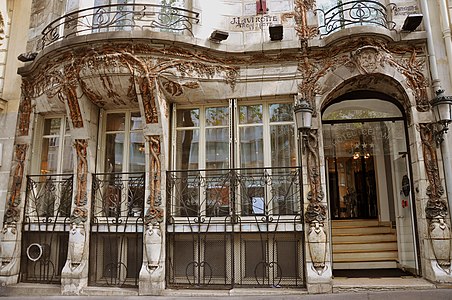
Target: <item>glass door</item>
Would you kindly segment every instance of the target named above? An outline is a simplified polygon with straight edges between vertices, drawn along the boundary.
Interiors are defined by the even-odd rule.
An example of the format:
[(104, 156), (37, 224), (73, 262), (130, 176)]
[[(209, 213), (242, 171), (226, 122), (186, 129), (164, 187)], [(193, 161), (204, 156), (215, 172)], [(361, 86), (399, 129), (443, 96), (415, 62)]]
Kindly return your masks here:
[(417, 275), (418, 266), (417, 268), (416, 245), (414, 231), (413, 209), (412, 208), (414, 202), (411, 198), (411, 188), (412, 182), (408, 170), (408, 158), (406, 154), (401, 151), (399, 156), (395, 158), (393, 164), (394, 168), (395, 194), (396, 204), (395, 202), (396, 221), (398, 248), (399, 263), (400, 267)]

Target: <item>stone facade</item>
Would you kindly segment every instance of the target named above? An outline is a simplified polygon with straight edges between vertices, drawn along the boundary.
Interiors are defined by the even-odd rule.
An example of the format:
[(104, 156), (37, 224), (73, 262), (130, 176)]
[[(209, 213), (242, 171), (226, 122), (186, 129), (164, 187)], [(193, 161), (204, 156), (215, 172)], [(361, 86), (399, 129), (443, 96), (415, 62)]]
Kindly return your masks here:
[[(311, 293), (329, 293), (333, 291), (333, 243), (331, 239), (331, 203), (324, 141), (327, 139), (322, 115), (329, 106), (357, 95), (364, 99), (378, 99), (394, 103), (404, 123), (411, 182), (414, 230), (417, 265), (415, 273), (432, 282), (451, 284), (451, 232), (450, 200), (445, 192), (449, 162), (435, 145), (434, 120), (430, 102), (442, 88), (447, 96), (452, 93), (447, 51), (452, 41), (441, 34), (444, 19), (435, 18), (439, 8), (431, 1), (380, 1), (385, 13), (377, 23), (367, 20), (330, 28), (323, 23), (328, 19), (323, 4), (335, 1), (291, 0), (263, 0), (267, 11), (258, 13), (259, 1), (147, 1), (146, 5), (108, 5), (107, 1), (93, 13), (93, 1), (68, 0), (65, 7), (61, 1), (33, 1), (30, 7), (18, 0), (10, 11), (0, 8), (0, 44), (8, 40), (7, 58), (27, 51), (31, 60), (18, 70), (22, 78), (21, 90), (18, 78), (9, 79), (14, 84), (6, 86), (8, 71), (18, 67), (17, 62), (0, 66), (5, 79), (2, 98), (8, 101), (6, 108), (0, 111), (7, 132), (0, 134), (0, 143), (4, 140), (0, 182), (0, 214), (3, 218), (0, 263), (0, 283), (13, 285), (19, 282), (58, 283), (64, 295), (86, 295), (88, 286), (134, 286), (140, 295), (162, 295), (166, 287), (177, 286), (177, 246), (188, 242), (199, 259), (208, 247), (207, 239), (229, 234), (232, 252), (242, 255), (242, 238), (263, 232), (276, 235), (275, 240), (265, 240), (265, 245), (292, 242), (297, 249), (293, 257), (301, 260), (295, 283), (277, 274), (284, 273), (281, 265), (267, 258), (264, 263), (267, 281), (273, 273), (273, 281), (265, 286), (294, 285)], [(200, 122), (179, 124), (178, 109), (189, 111), (190, 107), (229, 106), (228, 124), (234, 123), (234, 107), (272, 101), (295, 104), (293, 98), (306, 100), (313, 109), (313, 126), (298, 139), (299, 154), (293, 157), (298, 169), (299, 212), (275, 214), (253, 209), (254, 217), (230, 206), (222, 221), (197, 208), (197, 215), (178, 215), (175, 178), (187, 182), (189, 177), (177, 177), (178, 154), (186, 145), (178, 148), (177, 134), (190, 127), (206, 127), (207, 117)], [(206, 285), (219, 286), (206, 259), (189, 263), (182, 272), (188, 279), (182, 286), (197, 285), (190, 278), (208, 278)], [(60, 150), (69, 149), (52, 172), (44, 163), (50, 156), (42, 155), (46, 139), (60, 144)], [(17, 30), (18, 39), (24, 34), (14, 18), (17, 11), (31, 13), (27, 45), (19, 45), (7, 32)], [(416, 30), (406, 31), (401, 27), (407, 14), (424, 12), (424, 21)], [(53, 274), (32, 274), (30, 265), (45, 260), (53, 265)], [(237, 192), (231, 186), (240, 175), (230, 160), (227, 198)], [(373, 8), (368, 1), (342, 1), (350, 4), (350, 14)], [(268, 30), (275, 25), (283, 25), (282, 41), (272, 41)], [(213, 30), (228, 31), (228, 39), (221, 41), (209, 38)], [(140, 152), (140, 181), (132, 161), (135, 150)], [(55, 170), (63, 170), (63, 160), (70, 156), (70, 171), (59, 175)], [(109, 262), (105, 253), (115, 247), (113, 254), (122, 259)], [(197, 179), (197, 187), (210, 197), (203, 179)], [(60, 118), (58, 130), (44, 124)], [(42, 208), (49, 194), (53, 194), (50, 208)], [(127, 143), (131, 145), (126, 155), (118, 149)], [(229, 129), (229, 145), (234, 144), (234, 130)], [(447, 134), (441, 148), (452, 146)], [(258, 286), (265, 285), (258, 280), (258, 266), (253, 271)], [(32, 239), (32, 232), (38, 232), (44, 241)], [(115, 115), (121, 115), (122, 125), (116, 127)], [(236, 262), (237, 269), (246, 268), (247, 262)], [(109, 153), (108, 142), (115, 144), (113, 154)], [(70, 177), (68, 190), (61, 181)], [(232, 280), (227, 286), (246, 285)], [(50, 237), (52, 233), (58, 232), (58, 242)], [(39, 251), (35, 254), (29, 249), (36, 244)], [(61, 205), (69, 200), (67, 212)], [(225, 278), (235, 277), (224, 270)], [(47, 254), (48, 247), (59, 250)], [(120, 165), (122, 172), (113, 171)], [(34, 210), (31, 201), (38, 202)], [(276, 193), (270, 186), (269, 193)]]

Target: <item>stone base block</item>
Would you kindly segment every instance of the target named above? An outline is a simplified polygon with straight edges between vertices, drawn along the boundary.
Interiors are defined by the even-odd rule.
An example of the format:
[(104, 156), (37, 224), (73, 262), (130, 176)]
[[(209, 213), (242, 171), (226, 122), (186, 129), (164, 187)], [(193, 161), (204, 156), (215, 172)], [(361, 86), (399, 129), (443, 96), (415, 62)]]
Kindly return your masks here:
[(162, 295), (165, 289), (164, 272), (163, 267), (158, 267), (157, 269), (149, 271), (147, 267), (143, 265), (143, 266), (140, 272), (139, 279), (139, 295), (149, 295), (158, 296)]
[(436, 283), (452, 283), (452, 271), (450, 268), (447, 270), (442, 269), (438, 264), (436, 260), (432, 260), (431, 262), (432, 272), (432, 273), (427, 275), (429, 275), (433, 278), (428, 278), (432, 281)]
[(88, 285), (87, 263), (84, 262), (74, 269), (72, 269), (70, 261), (67, 261), (62, 271), (61, 280), (61, 295), (84, 295), (83, 291)]
[(309, 294), (319, 294), (332, 293), (333, 289), (333, 287), (332, 283), (307, 283), (307, 290)]

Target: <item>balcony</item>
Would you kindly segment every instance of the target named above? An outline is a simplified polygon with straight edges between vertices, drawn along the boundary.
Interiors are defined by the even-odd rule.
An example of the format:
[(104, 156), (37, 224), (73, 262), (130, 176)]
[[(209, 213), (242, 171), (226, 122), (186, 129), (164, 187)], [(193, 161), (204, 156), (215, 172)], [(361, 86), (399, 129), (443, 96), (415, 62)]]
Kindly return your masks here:
[(246, 223), (269, 223), (276, 224), (280, 221), (291, 223), (299, 222), (302, 205), (300, 197), (299, 172), (298, 168), (251, 168), (245, 169), (198, 170), (168, 172), (167, 180), (168, 202), (170, 220), (188, 221), (190, 223), (201, 223), (207, 219), (211, 221), (215, 219), (219, 222)]
[(95, 33), (121, 31), (146, 30), (193, 35), (193, 25), (199, 23), (199, 13), (186, 9), (175, 7), (152, 4), (112, 4), (87, 8), (69, 13), (58, 18), (52, 22), (43, 29), (41, 41), (39, 46), (40, 50), (58, 41), (72, 37)]
[(373, 26), (382, 27), (390, 30), (394, 30), (396, 23), (389, 19), (388, 9), (384, 5), (377, 1), (339, 1), (337, 6), (321, 9), (316, 9), (315, 12), (317, 14), (319, 22), (319, 30), (320, 36), (325, 36), (337, 31), (348, 28), (358, 26)]
[(54, 227), (56, 221), (61, 219), (67, 222), (70, 215), (71, 204), (72, 200), (73, 180), (73, 174), (56, 174), (54, 175), (31, 175), (27, 176), (26, 201), (25, 223), (27, 228), (30, 229), (31, 223), (40, 224), (53, 224)]
[(103, 224), (111, 225), (112, 224), (121, 224), (126, 225), (132, 222), (132, 227), (142, 225), (142, 221), (144, 206), (145, 184), (145, 174), (140, 172), (138, 173), (103, 173), (93, 174), (93, 207), (92, 211), (93, 217), (92, 221), (94, 225)]

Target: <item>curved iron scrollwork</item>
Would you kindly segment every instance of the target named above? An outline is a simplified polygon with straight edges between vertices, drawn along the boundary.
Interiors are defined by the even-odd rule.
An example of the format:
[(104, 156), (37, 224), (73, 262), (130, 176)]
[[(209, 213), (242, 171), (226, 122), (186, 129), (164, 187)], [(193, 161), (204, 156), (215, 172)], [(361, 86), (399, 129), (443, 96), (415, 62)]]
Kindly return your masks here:
[(327, 35), (335, 31), (357, 25), (363, 26), (364, 25), (374, 25), (383, 27), (393, 31), (396, 24), (388, 18), (387, 8), (378, 1), (365, 0), (363, 1), (338, 1), (338, 5), (328, 9), (316, 9), (315, 11), (319, 18), (319, 28), (320, 36)]
[(73, 174), (53, 174), (51, 175), (31, 175), (27, 176), (27, 183), (22, 245), (23, 259), (21, 263), (21, 281), (26, 282), (53, 283), (59, 283), (61, 276), (61, 271), (66, 261), (68, 245), (68, 233), (70, 226), (69, 222), (73, 191)]
[(298, 168), (280, 168), (248, 168), (204, 170), (171, 171), (167, 172), (167, 261), (167, 281), (170, 286), (226, 286), (231, 288), (236, 286), (276, 287), (281, 286), (304, 286), (303, 220), (302, 211), (303, 206), (300, 195), (300, 173)]
[(148, 29), (162, 31), (177, 33), (187, 32), (193, 37), (193, 24), (199, 23), (199, 13), (182, 8), (164, 5), (131, 3), (129, 4), (116, 4), (97, 6), (71, 12), (58, 18), (45, 27), (42, 32), (42, 37), (40, 46), (41, 50), (55, 42), (69, 37), (99, 32), (142, 30)]
[(90, 250), (90, 265), (89, 280), (90, 284), (100, 286), (117, 286), (121, 287), (128, 286), (134, 287), (138, 286), (138, 278), (143, 258), (143, 244), (145, 185), (145, 173), (139, 172), (137, 173), (101, 173), (93, 174), (92, 208)]
[(255, 278), (257, 283), (261, 285), (267, 284), (275, 287), (279, 287), (282, 279), (282, 269), (280, 265), (276, 262), (272, 261), (273, 262), (261, 261), (256, 266), (254, 272)]
[[(193, 261), (189, 263), (188, 263), (186, 267), (186, 272), (185, 270), (187, 280), (190, 285), (203, 285), (210, 284), (210, 283), (212, 279), (212, 268), (210, 264), (208, 262), (204, 261), (199, 262)], [(193, 282), (189, 279), (192, 278), (195, 273), (199, 275), (195, 277), (199, 280), (197, 282)]]

